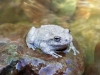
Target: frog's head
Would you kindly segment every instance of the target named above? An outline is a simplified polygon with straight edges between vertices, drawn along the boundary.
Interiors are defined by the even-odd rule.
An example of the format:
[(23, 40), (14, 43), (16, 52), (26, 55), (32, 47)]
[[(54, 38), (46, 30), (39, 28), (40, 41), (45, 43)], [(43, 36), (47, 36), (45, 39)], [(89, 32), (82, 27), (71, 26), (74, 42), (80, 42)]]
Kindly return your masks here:
[(33, 47), (33, 46), (40, 47), (38, 46), (43, 47), (44, 44), (44, 47), (48, 47), (56, 50), (58, 49), (67, 48), (68, 46), (72, 41), (72, 38), (73, 40), (71, 33), (70, 35), (70, 30), (66, 28), (66, 29), (63, 28), (59, 26), (53, 25), (48, 25), (50, 26), (46, 25), (48, 26), (41, 26), (43, 27), (36, 29), (38, 28), (33, 27), (31, 28), (26, 38), (26, 41), (27, 45), (30, 44), (32, 44), (32, 49)]
[(61, 49), (69, 47), (67, 46), (72, 42), (72, 38), (73, 40), (71, 33), (70, 35), (70, 30), (68, 29), (64, 29), (64, 30), (60, 32), (60, 30), (57, 34), (57, 32), (53, 32), (52, 35), (49, 35), (50, 39), (49, 37), (48, 42), (47, 44), (53, 48), (56, 49)]

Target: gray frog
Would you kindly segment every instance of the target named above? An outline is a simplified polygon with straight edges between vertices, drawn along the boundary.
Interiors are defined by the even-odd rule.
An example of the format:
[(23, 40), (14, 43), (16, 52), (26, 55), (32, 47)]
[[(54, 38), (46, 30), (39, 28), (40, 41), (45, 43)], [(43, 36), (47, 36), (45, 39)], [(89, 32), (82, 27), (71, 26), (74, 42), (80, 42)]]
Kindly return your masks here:
[(78, 49), (77, 51), (72, 42), (73, 38), (71, 34), (70, 33), (69, 29), (65, 28), (67, 29), (65, 29), (57, 25), (43, 25), (39, 28), (32, 27), (28, 33), (26, 39), (26, 43), (28, 47), (28, 48), (32, 48), (34, 50), (37, 48), (41, 49), (45, 54), (49, 54), (55, 57), (56, 58), (61, 57), (63, 57), (55, 52), (62, 50), (63, 49), (65, 50), (63, 51), (64, 53), (69, 52), (71, 51), (69, 50), (73, 50), (75, 56), (77, 52), (78, 53), (79, 53)]

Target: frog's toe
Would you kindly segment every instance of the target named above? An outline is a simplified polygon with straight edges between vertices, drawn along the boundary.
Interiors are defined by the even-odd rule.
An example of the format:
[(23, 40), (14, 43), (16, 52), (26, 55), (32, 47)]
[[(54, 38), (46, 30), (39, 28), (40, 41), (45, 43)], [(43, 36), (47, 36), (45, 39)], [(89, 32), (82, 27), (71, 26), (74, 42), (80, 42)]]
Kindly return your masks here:
[(74, 54), (75, 56), (77, 52), (78, 54), (81, 53), (77, 50), (74, 50)]
[(62, 57), (62, 56), (57, 54), (58, 57)]
[(35, 50), (35, 47), (32, 45), (28, 43), (27, 44), (28, 48), (32, 48), (32, 50)]
[(45, 53), (51, 55), (56, 58), (62, 57), (62, 56), (58, 54), (53, 51), (45, 51)]
[(73, 55), (76, 55), (76, 53), (75, 51)]
[(55, 53), (53, 53), (52, 56), (54, 56), (56, 58), (62, 57), (62, 56)]
[(34, 46), (33, 48), (32, 46), (32, 50), (35, 50)]
[(80, 52), (77, 50), (76, 51), (79, 55)]

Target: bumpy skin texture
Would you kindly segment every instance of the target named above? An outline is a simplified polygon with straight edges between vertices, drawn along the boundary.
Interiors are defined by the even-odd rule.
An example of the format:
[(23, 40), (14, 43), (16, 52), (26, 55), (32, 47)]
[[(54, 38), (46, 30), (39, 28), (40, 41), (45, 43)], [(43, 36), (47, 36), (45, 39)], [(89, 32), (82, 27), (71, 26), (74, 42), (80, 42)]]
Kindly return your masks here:
[(74, 55), (77, 55), (75, 54), (80, 52), (77, 50), (76, 49), (73, 45), (72, 41), (73, 39), (71, 34), (70, 33), (69, 29), (65, 28), (67, 29), (65, 29), (57, 25), (43, 25), (39, 28), (32, 27), (28, 33), (26, 39), (26, 43), (28, 47), (28, 48), (32, 48), (34, 50), (37, 48), (41, 49), (44, 53), (49, 54), (55, 57), (56, 58), (61, 57), (63, 57), (55, 52), (58, 51), (61, 49), (65, 49), (64, 52), (64, 53), (69, 52), (71, 51), (69, 50), (73, 50), (74, 51)]

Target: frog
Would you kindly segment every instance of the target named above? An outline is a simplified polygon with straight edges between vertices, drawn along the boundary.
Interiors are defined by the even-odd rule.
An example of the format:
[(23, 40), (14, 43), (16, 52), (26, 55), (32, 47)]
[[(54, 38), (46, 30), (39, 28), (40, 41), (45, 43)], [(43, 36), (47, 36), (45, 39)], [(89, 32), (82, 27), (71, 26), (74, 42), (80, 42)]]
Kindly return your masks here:
[(56, 58), (58, 58), (62, 57), (61, 55), (56, 52), (61, 52), (66, 53), (71, 51), (71, 49), (74, 53), (72, 54), (75, 55), (78, 53), (78, 54), (80, 53), (75, 47), (73, 44), (73, 38), (69, 29), (68, 28), (64, 28), (60, 26), (56, 25), (40, 25), (42, 26), (37, 28), (33, 26), (29, 31), (26, 37), (26, 43), (29, 49), (30, 48), (33, 50), (40, 49), (44, 54), (48, 54)]

